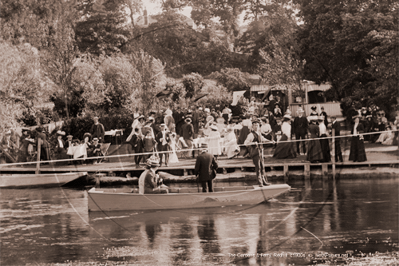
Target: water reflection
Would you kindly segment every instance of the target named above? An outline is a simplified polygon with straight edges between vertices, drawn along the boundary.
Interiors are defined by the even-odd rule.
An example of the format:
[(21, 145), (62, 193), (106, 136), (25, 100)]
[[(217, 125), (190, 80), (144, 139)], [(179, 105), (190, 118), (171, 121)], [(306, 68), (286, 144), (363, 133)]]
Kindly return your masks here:
[(213, 264), (269, 265), (304, 264), (310, 262), (305, 258), (291, 257), (289, 252), (305, 254), (321, 251), (337, 254), (344, 253), (348, 250), (377, 251), (397, 250), (398, 232), (398, 180), (394, 179), (368, 180), (342, 180), (332, 181), (310, 180), (292, 183), (293, 190), (274, 201), (254, 206), (240, 206), (225, 208), (147, 212), (87, 212), (87, 199), (84, 191), (71, 189), (51, 189), (1, 190), (0, 202), (2, 265), (19, 265), (27, 263), (60, 263), (70, 260), (104, 262), (110, 260), (129, 261), (145, 265), (165, 265), (188, 264), (198, 265)]

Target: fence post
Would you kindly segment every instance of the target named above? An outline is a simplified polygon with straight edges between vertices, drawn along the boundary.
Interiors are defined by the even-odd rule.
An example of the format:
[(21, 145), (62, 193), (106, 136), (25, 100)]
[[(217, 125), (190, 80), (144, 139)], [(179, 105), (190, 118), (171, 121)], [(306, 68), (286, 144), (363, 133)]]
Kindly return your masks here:
[(42, 139), (40, 138), (38, 138), (37, 149), (37, 160), (35, 174), (40, 174), (40, 165), (41, 149)]
[[(336, 151), (335, 150), (335, 130), (333, 127), (332, 132), (332, 170), (333, 180), (335, 180), (336, 171), (335, 158)], [(335, 122), (338, 123), (338, 122), (339, 121)]]

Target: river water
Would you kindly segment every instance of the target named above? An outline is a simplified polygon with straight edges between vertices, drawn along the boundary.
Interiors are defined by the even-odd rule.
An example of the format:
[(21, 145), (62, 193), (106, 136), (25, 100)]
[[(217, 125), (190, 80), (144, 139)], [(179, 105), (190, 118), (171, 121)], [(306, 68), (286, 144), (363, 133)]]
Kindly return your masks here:
[[(388, 259), (397, 259), (398, 245), (398, 195), (399, 179), (376, 179), (299, 182), (290, 183), (292, 190), (270, 202), (253, 206), (242, 206), (201, 210), (189, 210), (146, 212), (129, 212), (87, 213), (87, 194), (84, 189), (63, 188), (31, 189), (2, 189), (0, 198), (1, 214), (1, 265), (89, 264), (190, 265), (286, 265), (290, 264), (301, 265), (348, 262), (350, 258), (372, 257), (385, 255)], [(229, 185), (242, 185), (237, 182)]]

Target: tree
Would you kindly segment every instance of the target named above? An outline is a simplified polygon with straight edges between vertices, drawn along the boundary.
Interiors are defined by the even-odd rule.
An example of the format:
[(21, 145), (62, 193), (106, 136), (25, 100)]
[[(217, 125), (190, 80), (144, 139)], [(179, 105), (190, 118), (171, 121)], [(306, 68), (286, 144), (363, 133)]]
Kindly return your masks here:
[(186, 98), (191, 98), (200, 92), (202, 88), (204, 85), (204, 80), (202, 76), (197, 73), (191, 73), (191, 74), (183, 76), (182, 82), (185, 88), (186, 92)]
[(0, 41), (0, 63), (2, 67), (0, 69), (0, 118), (2, 122), (0, 125), (0, 131), (4, 131), (4, 129), (17, 126), (19, 124), (17, 119), (22, 116), (24, 112), (34, 111), (34, 106), (46, 102), (49, 98), (52, 88), (42, 74), (40, 70), (40, 60), (38, 50), (33, 47), (29, 44), (14, 46), (9, 43), (4, 41)]
[(125, 12), (125, 5), (124, 0), (102, 0), (104, 1), (90, 0), (86, 1), (80, 0), (77, 9), (79, 10), (81, 18), (76, 24), (75, 31), (77, 43), (80, 50), (85, 53), (88, 52), (97, 55), (105, 54), (108, 55), (118, 52), (120, 52), (120, 48), (128, 41), (130, 32), (126, 26), (127, 16)]
[(164, 70), (164, 66), (161, 61), (153, 57), (142, 50), (139, 50), (135, 52), (131, 52), (128, 56), (130, 62), (140, 75), (138, 80), (136, 80), (137, 88), (131, 93), (130, 100), (126, 107), (133, 111), (137, 106), (143, 114), (147, 113), (155, 107), (159, 107), (159, 100), (155, 97), (157, 93), (164, 89), (167, 82), (166, 76)]
[(96, 87), (97, 95), (99, 91), (105, 99), (97, 106), (101, 109), (108, 113), (125, 107), (129, 103), (131, 95), (140, 87), (141, 76), (137, 69), (132, 65), (127, 56), (121, 55), (117, 56), (109, 57), (103, 59), (99, 67), (99, 71), (101, 74), (102, 79), (104, 83), (104, 90), (98, 91)]
[(232, 91), (245, 90), (249, 88), (248, 80), (249, 76), (248, 74), (240, 71), (240, 70), (236, 68), (232, 69), (230, 68), (226, 68), (219, 71), (221, 72), (216, 72), (212, 73), (209, 77), (218, 81), (218, 85), (223, 85), (227, 90), (231, 92)]
[[(389, 98), (397, 93), (397, 84), (393, 76), (397, 75), (398, 41), (398, 31), (397, 27), (398, 21), (398, 4), (394, 1), (385, 0), (379, 1), (362, 0), (358, 1), (314, 1), (296, 0), (300, 8), (299, 16), (303, 19), (304, 23), (301, 27), (298, 36), (300, 43), (302, 59), (306, 60), (304, 71), (304, 78), (318, 82), (331, 81), (337, 99), (348, 97), (360, 101), (365, 104), (377, 101), (379, 105), (384, 104), (390, 106), (396, 104), (396, 97)], [(380, 73), (380, 69), (387, 69), (387, 67), (394, 72), (388, 71), (388, 77)], [(382, 98), (389, 102), (381, 102)]]

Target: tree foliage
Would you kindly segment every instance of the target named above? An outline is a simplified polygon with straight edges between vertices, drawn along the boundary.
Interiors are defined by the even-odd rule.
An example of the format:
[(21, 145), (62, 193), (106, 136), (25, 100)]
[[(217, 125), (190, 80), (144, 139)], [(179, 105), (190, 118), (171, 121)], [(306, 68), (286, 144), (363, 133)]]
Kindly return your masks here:
[(2, 122), (0, 125), (0, 130), (4, 130), (5, 128), (17, 125), (18, 118), (22, 116), (24, 111), (27, 112), (36, 105), (44, 103), (48, 100), (52, 88), (46, 84), (46, 80), (43, 76), (40, 70), (40, 61), (37, 50), (29, 44), (14, 46), (4, 41), (0, 41), (0, 63), (2, 67), (0, 69), (0, 118)]
[(121, 47), (128, 41), (130, 32), (126, 26), (127, 18), (125, 0), (105, 0), (101, 1), (93, 0), (88, 0), (86, 1), (80, 0), (77, 9), (79, 10), (81, 18), (76, 24), (75, 30), (77, 42), (79, 49), (83, 52), (88, 52), (97, 55), (103, 54), (108, 55), (119, 52)]
[(338, 99), (349, 97), (367, 104), (374, 103), (381, 106), (390, 106), (396, 103), (396, 97), (391, 97), (397, 94), (397, 79), (392, 77), (397, 75), (398, 41), (398, 18), (397, 14), (399, 6), (397, 2), (388, 0), (376, 1), (363, 0), (355, 1), (314, 1), (296, 0), (300, 8), (299, 16), (303, 19), (304, 23), (301, 27), (298, 36), (301, 48), (301, 57), (306, 60), (304, 78), (318, 82), (331, 81)]
[(235, 68), (226, 68), (219, 71), (221, 72), (216, 72), (212, 73), (209, 77), (218, 81), (218, 85), (220, 85), (224, 86), (227, 90), (231, 92), (232, 91), (245, 90), (249, 88), (249, 85), (248, 80), (249, 76), (248, 73), (241, 72), (239, 69)]

